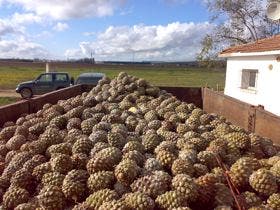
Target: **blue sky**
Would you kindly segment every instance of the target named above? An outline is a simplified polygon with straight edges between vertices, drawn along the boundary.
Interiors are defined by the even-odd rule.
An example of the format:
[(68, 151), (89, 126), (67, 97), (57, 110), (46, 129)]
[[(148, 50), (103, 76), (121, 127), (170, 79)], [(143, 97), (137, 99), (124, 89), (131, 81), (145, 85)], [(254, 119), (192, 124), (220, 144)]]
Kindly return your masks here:
[(140, 61), (143, 60), (161, 60), (178, 61), (193, 60), (200, 47), (200, 41), (207, 32), (211, 31), (214, 25), (208, 22), (209, 16), (203, 0), (81, 0), (38, 0), (34, 1), (26, 0), (0, 0), (0, 57), (5, 58), (35, 58), (62, 59), (88, 57), (92, 53), (96, 60), (125, 60), (129, 61), (133, 59)]

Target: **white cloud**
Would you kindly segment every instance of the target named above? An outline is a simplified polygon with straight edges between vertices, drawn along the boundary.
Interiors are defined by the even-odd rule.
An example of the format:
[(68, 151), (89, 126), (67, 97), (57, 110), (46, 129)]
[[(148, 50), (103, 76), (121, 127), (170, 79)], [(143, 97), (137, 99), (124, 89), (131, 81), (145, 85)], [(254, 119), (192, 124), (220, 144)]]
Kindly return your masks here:
[(92, 36), (96, 35), (96, 32), (84, 32), (83, 35), (86, 36)]
[(43, 58), (51, 56), (47, 50), (42, 45), (35, 43), (37, 42), (31, 39), (38, 39), (53, 36), (50, 32), (46, 31), (33, 35), (28, 34), (27, 25), (36, 23), (37, 24), (47, 25), (49, 27), (53, 24), (53, 30), (59, 31), (63, 31), (69, 28), (68, 24), (62, 21), (73, 18), (100, 17), (111, 15), (127, 0), (51, 0), (38, 0), (34, 1), (30, 0), (0, 0), (0, 6), (4, 6), (10, 9), (12, 5), (17, 8), (15, 13), (2, 19), (0, 17), (0, 57), (5, 58), (12, 58), (16, 57), (23, 58), (32, 58), (36, 57)]
[(80, 49), (67, 49), (65, 52), (65, 56), (68, 58), (79, 58), (84, 57)]
[(41, 23), (43, 20), (43, 18), (39, 16), (34, 14), (35, 13), (16, 13), (18, 12), (14, 13), (10, 21), (15, 24), (24, 24)]
[(49, 57), (49, 53), (40, 45), (36, 43), (23, 39), (15, 39), (13, 40), (0, 40), (0, 57), (3, 58), (27, 58), (31, 59), (36, 58), (45, 58)]
[(133, 56), (135, 60), (190, 60), (194, 59), (196, 54), (200, 48), (200, 42), (206, 33), (214, 27), (207, 22), (201, 23), (183, 23), (175, 22), (164, 26), (162, 25), (149, 26), (143, 25), (135, 25), (131, 27), (126, 26), (116, 27), (111, 26), (102, 33), (98, 35), (96, 40), (92, 42), (81, 42), (79, 45), (79, 49), (70, 49), (65, 52), (65, 57), (79, 57), (88, 56), (92, 53), (94, 53), (95, 58), (101, 60), (111, 60), (115, 59), (124, 60), (131, 60)]
[(20, 27), (18, 27), (10, 22), (6, 20), (0, 19), (0, 37), (5, 35), (12, 34), (22, 33), (22, 28)]
[(41, 32), (41, 33), (33, 35), (34, 36), (30, 36), (33, 38), (42, 39), (49, 38), (53, 37), (53, 34), (49, 31), (45, 31), (47, 30)]
[(25, 27), (20, 24), (27, 21), (28, 22), (32, 22), (31, 19), (27, 18), (22, 22), (17, 19), (19, 16), (15, 15), (14, 18), (10, 19), (0, 19), (0, 58), (46, 58), (50, 56), (50, 55), (46, 49), (42, 46), (36, 43), (31, 41), (27, 38), (28, 36), (25, 31)]
[(112, 15), (114, 12), (120, 5), (124, 4), (126, 0), (47, 0), (49, 1), (43, 0), (38, 0), (34, 1), (30, 0), (2, 0), (5, 2), (22, 6), (26, 11), (33, 12), (40, 16), (49, 17), (57, 20), (61, 20), (73, 18), (92, 17), (101, 17), (105, 16)]
[(69, 27), (67, 23), (63, 23), (59, 22), (53, 27), (54, 30), (62, 32), (60, 31), (64, 31), (68, 29)]
[(125, 16), (133, 13), (134, 9), (134, 7), (128, 7), (130, 8), (125, 8), (120, 11), (120, 15), (123, 16)]
[(38, 23), (42, 23), (43, 19), (40, 17), (32, 13), (17, 13), (17, 12), (12, 15), (12, 16), (1, 19), (0, 17), (0, 38), (4, 36), (13, 36), (15, 35), (28, 36), (26, 32), (26, 26), (27, 24)]

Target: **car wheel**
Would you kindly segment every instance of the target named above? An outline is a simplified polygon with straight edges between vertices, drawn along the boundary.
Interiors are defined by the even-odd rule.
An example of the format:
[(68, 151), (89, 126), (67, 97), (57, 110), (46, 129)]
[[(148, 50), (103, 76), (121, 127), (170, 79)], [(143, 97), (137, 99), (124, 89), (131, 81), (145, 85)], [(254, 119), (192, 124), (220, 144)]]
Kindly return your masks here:
[(20, 92), (20, 93), (22, 97), (22, 98), (26, 99), (31, 98), (33, 94), (31, 90), (32, 89), (27, 88), (23, 88)]

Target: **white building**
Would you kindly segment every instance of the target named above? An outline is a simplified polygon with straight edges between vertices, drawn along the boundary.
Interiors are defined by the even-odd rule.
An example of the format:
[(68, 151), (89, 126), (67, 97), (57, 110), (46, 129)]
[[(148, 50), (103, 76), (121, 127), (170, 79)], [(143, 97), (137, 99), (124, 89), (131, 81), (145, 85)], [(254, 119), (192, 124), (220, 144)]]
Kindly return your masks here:
[(232, 47), (221, 52), (219, 56), (227, 58), (227, 63), (226, 80), (224, 93), (227, 95), (248, 103), (256, 106), (260, 105), (264, 107), (264, 109), (272, 113), (280, 116), (280, 35), (269, 38), (260, 40), (256, 42)]

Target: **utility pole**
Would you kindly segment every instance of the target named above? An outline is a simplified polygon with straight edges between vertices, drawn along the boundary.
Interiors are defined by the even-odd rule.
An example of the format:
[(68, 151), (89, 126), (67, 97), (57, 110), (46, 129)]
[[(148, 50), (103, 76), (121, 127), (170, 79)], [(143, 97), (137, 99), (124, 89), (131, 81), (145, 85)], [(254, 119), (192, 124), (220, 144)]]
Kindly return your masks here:
[(91, 63), (94, 64), (93, 52), (91, 50)]
[(90, 57), (90, 62), (92, 65), (92, 52), (91, 50)]

